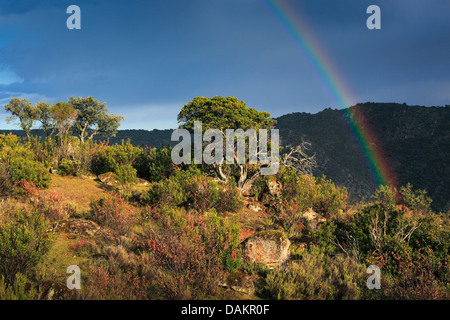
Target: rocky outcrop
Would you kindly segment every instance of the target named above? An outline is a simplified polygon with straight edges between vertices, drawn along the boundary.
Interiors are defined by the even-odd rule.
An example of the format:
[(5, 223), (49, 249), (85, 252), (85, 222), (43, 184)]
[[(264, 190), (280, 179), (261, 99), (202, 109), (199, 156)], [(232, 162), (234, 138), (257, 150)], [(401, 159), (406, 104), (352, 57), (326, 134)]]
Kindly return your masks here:
[(96, 175), (92, 173), (87, 170), (83, 169), (81, 169), (77, 171), (77, 176), (78, 176), (85, 179), (96, 179), (97, 177)]
[(53, 232), (65, 232), (70, 234), (88, 237), (94, 237), (101, 240), (109, 242), (113, 242), (117, 240), (115, 233), (111, 230), (105, 227), (101, 227), (96, 223), (92, 221), (88, 220), (80, 219), (71, 219), (69, 220), (60, 221), (54, 224), (50, 231)]
[(267, 212), (271, 214), (276, 214), (278, 211), (281, 204), (282, 188), (282, 184), (275, 180), (271, 179), (267, 181), (266, 180), (266, 184), (261, 195), (259, 199), (262, 204), (267, 208)]
[(251, 204), (248, 204), (247, 208), (255, 212), (258, 212), (264, 210), (261, 207), (255, 204), (249, 203)]
[(140, 186), (144, 186), (149, 185), (149, 182), (147, 180), (139, 178), (137, 178), (135, 184)]
[(273, 196), (275, 197), (279, 197), (281, 196), (282, 188), (282, 184), (274, 180), (268, 180), (266, 184), (268, 193)]
[(282, 231), (274, 230), (267, 231), (261, 231), (246, 239), (242, 244), (243, 257), (244, 261), (252, 263), (261, 263), (265, 265), (269, 268), (272, 268), (280, 266), (289, 258), (290, 252), (289, 248), (290, 246), (290, 242), (286, 235)]
[(303, 213), (302, 215), (308, 222), (308, 224), (309, 228), (313, 230), (316, 229), (318, 224), (326, 221), (326, 219), (325, 218), (321, 216), (310, 208), (310, 209)]
[(240, 292), (249, 295), (253, 295), (255, 292), (255, 288), (253, 280), (251, 276), (240, 271), (234, 271), (228, 275), (223, 283), (219, 285), (225, 288), (229, 288), (237, 292)]
[(111, 186), (118, 183), (118, 180), (114, 172), (109, 172), (102, 174), (98, 175), (98, 179), (104, 184), (110, 186)]
[[(118, 184), (119, 182), (115, 173), (113, 172), (109, 172), (102, 174), (98, 175), (98, 179), (104, 184), (110, 186), (112, 186)], [(135, 185), (144, 186), (148, 185), (149, 183), (147, 180), (139, 178), (137, 178), (134, 183)]]
[(41, 284), (40, 284), (38, 289), (39, 295), (39, 299), (42, 300), (62, 300), (70, 298), (70, 297), (73, 292), (66, 287), (68, 286), (61, 282), (51, 281), (46, 281)]

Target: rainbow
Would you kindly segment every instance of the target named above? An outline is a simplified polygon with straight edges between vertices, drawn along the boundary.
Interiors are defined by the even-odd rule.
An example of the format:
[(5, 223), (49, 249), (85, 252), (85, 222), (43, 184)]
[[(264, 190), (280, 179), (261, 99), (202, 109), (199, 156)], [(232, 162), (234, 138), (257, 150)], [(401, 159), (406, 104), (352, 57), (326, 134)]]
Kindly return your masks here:
[(383, 154), (380, 143), (378, 142), (375, 134), (368, 124), (361, 109), (356, 107), (348, 108), (356, 102), (352, 94), (329, 57), (325, 55), (325, 50), (322, 49), (311, 29), (307, 24), (305, 18), (301, 16), (298, 10), (289, 5), (286, 0), (262, 0), (269, 10), (287, 33), (301, 53), (305, 57), (320, 81), (325, 90), (338, 105), (344, 108), (341, 111), (342, 118), (350, 130), (354, 140), (356, 140), (358, 148), (365, 159), (372, 174), (373, 181), (376, 186), (383, 185), (398, 186), (394, 175), (385, 156)]

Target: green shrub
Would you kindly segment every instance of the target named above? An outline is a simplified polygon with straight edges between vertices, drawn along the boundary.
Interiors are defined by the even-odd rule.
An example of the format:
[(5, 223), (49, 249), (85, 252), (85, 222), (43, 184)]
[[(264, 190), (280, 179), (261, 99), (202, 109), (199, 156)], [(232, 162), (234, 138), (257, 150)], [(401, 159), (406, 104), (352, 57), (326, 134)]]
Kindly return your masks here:
[(182, 206), (187, 209), (203, 212), (213, 209), (220, 213), (237, 211), (242, 205), (242, 201), (239, 193), (236, 187), (232, 184), (226, 184), (214, 181), (212, 179), (202, 175), (199, 170), (192, 168), (186, 171), (180, 170), (167, 179), (157, 182), (151, 183), (148, 192), (140, 198), (145, 203), (156, 205)]
[(0, 222), (0, 274), (4, 275), (7, 284), (13, 284), (17, 273), (25, 274), (38, 263), (41, 258), (50, 248), (50, 242), (45, 234), (46, 226), (45, 218), (40, 214), (33, 210), (28, 211), (22, 208), (15, 206), (11, 206), (6, 212), (2, 211), (2, 219)]
[(51, 138), (41, 139), (41, 137), (31, 136), (26, 143), (27, 148), (31, 150), (34, 155), (36, 161), (43, 163), (46, 167), (50, 166), (52, 158), (54, 157), (55, 146), (54, 142)]
[(281, 167), (277, 175), (277, 179), (282, 185), (282, 196), (284, 201), (288, 202), (295, 201), (297, 205), (301, 206), (303, 211), (313, 206), (314, 195), (315, 187), (315, 181), (314, 177), (305, 175), (299, 174), (294, 170), (290, 168)]
[(121, 144), (117, 144), (110, 146), (105, 146), (99, 147), (94, 157), (92, 168), (93, 172), (98, 175), (103, 173), (110, 172), (116, 172), (117, 168), (121, 165), (134, 165), (136, 158), (142, 153), (142, 149), (133, 146), (128, 138), (126, 143), (123, 139)]
[(331, 180), (327, 180), (323, 175), (320, 179), (316, 179), (316, 187), (314, 193), (314, 199), (313, 210), (319, 213), (323, 216), (329, 217), (338, 214), (339, 210), (343, 210), (347, 206), (348, 200), (348, 194), (346, 188), (341, 188), (336, 186)]
[(37, 186), (43, 188), (48, 188), (51, 180), (50, 174), (47, 168), (41, 163), (28, 158), (20, 157), (15, 158), (10, 158), (9, 169), (12, 181), (17, 182), (23, 180), (33, 182)]
[(8, 285), (5, 281), (3, 274), (0, 278), (0, 300), (33, 300), (37, 298), (37, 294), (36, 290), (29, 285), (27, 277), (22, 274), (18, 273), (15, 275), (15, 279), (14, 284)]
[(171, 177), (171, 178), (164, 180), (164, 181), (151, 183), (147, 192), (141, 196), (141, 201), (148, 204), (162, 206), (166, 204), (170, 206), (180, 206), (184, 204), (187, 200), (186, 196), (183, 192), (182, 185), (175, 178)]
[(59, 164), (57, 169), (59, 174), (63, 176), (72, 176), (76, 175), (76, 174), (80, 168), (80, 163), (77, 161), (65, 159), (62, 159)]
[(137, 217), (138, 209), (126, 201), (123, 197), (116, 195), (108, 195), (90, 203), (90, 212), (86, 217), (102, 226), (108, 227), (122, 235), (127, 234), (131, 229), (133, 227)]
[(36, 156), (28, 146), (22, 145), (17, 137), (13, 135), (0, 135), (0, 160), (8, 169), (11, 182), (14, 183), (24, 180), (32, 182), (36, 185), (44, 188), (48, 187), (51, 179), (49, 171), (44, 164), (36, 160)]
[(326, 256), (317, 247), (312, 247), (310, 250), (304, 253), (300, 261), (296, 261), (285, 271), (280, 269), (276, 269), (270, 272), (265, 279), (264, 294), (271, 298), (280, 299), (348, 299), (352, 300), (360, 298), (363, 294), (367, 276), (365, 266), (350, 258), (343, 255), (331, 256)]
[(208, 228), (207, 238), (204, 234), (204, 241), (216, 243), (216, 252), (225, 269), (229, 271), (233, 271), (240, 267), (242, 263), (241, 257), (240, 242), (239, 233), (240, 235), (240, 229), (238, 225), (229, 221), (228, 219), (213, 214), (208, 216), (207, 220)]
[(294, 201), (302, 213), (311, 208), (316, 212), (326, 217), (331, 217), (347, 207), (348, 203), (348, 194), (346, 189), (338, 187), (331, 181), (322, 176), (321, 178), (315, 178), (311, 176), (300, 174), (293, 169), (281, 167), (276, 179), (282, 183), (282, 196), (284, 201), (289, 203)]
[(179, 210), (170, 217), (166, 215), (159, 220), (160, 224), (158, 228), (150, 228), (137, 239), (137, 248), (144, 265), (151, 266), (152, 275), (160, 290), (159, 295), (167, 299), (202, 299), (216, 295), (219, 289), (218, 283), (223, 273), (224, 269), (233, 270), (241, 265), (239, 242), (239, 228), (225, 218), (212, 214), (207, 217), (189, 211)]
[(130, 164), (121, 164), (116, 167), (116, 175), (117, 179), (122, 186), (126, 186), (137, 181), (137, 172), (135, 168)]
[(13, 187), (11, 176), (9, 172), (8, 166), (4, 163), (0, 163), (0, 197), (5, 196), (11, 193), (12, 185)]
[(175, 171), (176, 166), (173, 164), (171, 156), (171, 148), (164, 148), (158, 149), (154, 148), (148, 149), (144, 149), (137, 157), (134, 166), (136, 167), (138, 176), (145, 179), (149, 181), (160, 181), (169, 178)]

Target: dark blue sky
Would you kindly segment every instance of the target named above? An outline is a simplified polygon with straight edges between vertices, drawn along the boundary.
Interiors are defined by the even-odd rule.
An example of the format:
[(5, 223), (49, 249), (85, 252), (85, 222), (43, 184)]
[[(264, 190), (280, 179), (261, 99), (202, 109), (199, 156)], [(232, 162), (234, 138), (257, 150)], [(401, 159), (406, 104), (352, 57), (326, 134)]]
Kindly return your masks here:
[[(0, 106), (6, 104), (12, 96), (51, 102), (65, 100), (70, 96), (91, 96), (106, 102), (111, 112), (126, 116), (121, 128), (176, 128), (176, 117), (182, 106), (197, 96), (235, 96), (257, 109), (271, 112), (273, 117), (292, 112), (317, 112), (327, 107), (341, 108), (323, 86), (308, 62), (263, 0), (93, 0), (86, 1), (43, 0), (0, 0)], [(355, 97), (355, 102), (396, 102), (429, 106), (450, 104), (450, 0), (425, 1), (421, 0), (348, 0), (344, 1), (308, 0), (283, 0), (291, 3), (294, 11), (307, 19), (307, 24)], [(371, 3), (381, 7), (382, 30), (366, 29), (366, 9)], [(82, 30), (68, 30), (66, 8), (73, 3), (81, 7)], [(0, 128), (13, 128), (5, 122), (6, 113), (0, 110)]]

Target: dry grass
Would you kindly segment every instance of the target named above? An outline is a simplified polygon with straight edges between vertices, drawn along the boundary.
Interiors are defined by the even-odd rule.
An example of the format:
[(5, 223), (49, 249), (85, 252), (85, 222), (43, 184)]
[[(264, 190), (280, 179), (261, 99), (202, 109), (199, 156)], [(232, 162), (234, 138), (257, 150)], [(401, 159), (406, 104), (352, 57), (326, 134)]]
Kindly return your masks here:
[(89, 259), (78, 255), (71, 250), (70, 249), (71, 245), (80, 240), (68, 234), (54, 234), (50, 235), (52, 239), (52, 245), (50, 250), (43, 258), (36, 268), (36, 272), (41, 281), (46, 280), (55, 280), (65, 282), (69, 275), (66, 274), (67, 268), (71, 265), (81, 266), (87, 263)]
[(84, 211), (89, 210), (89, 205), (92, 200), (96, 200), (104, 196), (106, 192), (102, 187), (101, 182), (94, 180), (85, 178), (73, 177), (65, 177), (54, 175), (50, 186), (47, 190), (42, 190), (43, 193), (48, 192), (48, 193), (53, 192), (62, 195), (70, 204), (75, 204), (78, 211)]
[(264, 209), (258, 212), (253, 211), (247, 208), (248, 204), (253, 204), (258, 206), (264, 208), (263, 204), (259, 202), (251, 202), (244, 199), (242, 209), (236, 214), (241, 228), (240, 239), (242, 241), (255, 233), (255, 232), (272, 228), (270, 218), (270, 214)]

